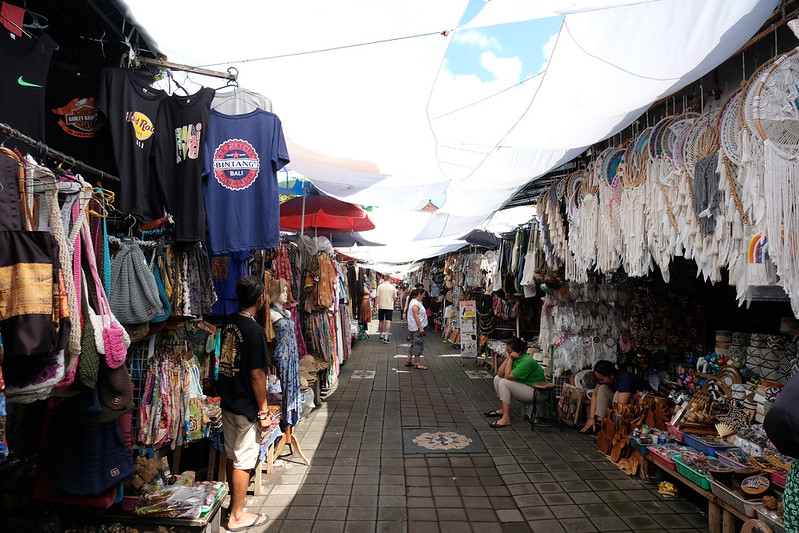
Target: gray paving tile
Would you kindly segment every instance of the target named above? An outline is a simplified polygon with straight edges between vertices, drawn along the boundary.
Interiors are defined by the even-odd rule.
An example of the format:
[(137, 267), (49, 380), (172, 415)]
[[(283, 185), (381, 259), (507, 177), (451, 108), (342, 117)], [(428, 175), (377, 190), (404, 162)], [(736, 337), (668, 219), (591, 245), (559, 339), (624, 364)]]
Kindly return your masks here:
[(533, 533), (566, 533), (566, 531), (558, 520), (536, 520), (527, 522)]

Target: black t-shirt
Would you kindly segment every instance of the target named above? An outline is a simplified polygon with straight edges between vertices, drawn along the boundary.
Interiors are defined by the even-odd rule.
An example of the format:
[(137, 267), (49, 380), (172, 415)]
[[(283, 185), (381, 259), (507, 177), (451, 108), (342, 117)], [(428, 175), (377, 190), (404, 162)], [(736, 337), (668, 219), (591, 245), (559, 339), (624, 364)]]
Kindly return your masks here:
[(765, 417), (763, 426), (769, 438), (780, 453), (795, 458), (799, 458), (799, 375), (794, 375), (785, 385)]
[[(42, 33), (38, 38), (20, 37), (12, 37), (7, 30), (0, 28), (0, 121), (37, 140), (44, 141), (45, 133), (44, 119), (45, 115), (45, 93), (51, 56), (57, 45), (49, 35)], [(13, 140), (5, 145), (19, 146)]]
[(160, 103), (167, 96), (164, 91), (150, 87), (145, 79), (140, 79), (135, 71), (124, 69), (111, 68), (102, 70), (100, 86), (97, 96), (96, 107), (106, 118), (111, 136), (115, 160), (121, 182), (119, 196), (116, 200), (116, 206), (119, 210), (134, 215), (142, 222), (148, 222), (162, 217), (164, 212), (163, 202), (154, 172), (151, 152), (157, 125), (155, 121)]
[(175, 219), (175, 241), (194, 242), (205, 241), (205, 214), (202, 179), (203, 159), (202, 145), (207, 127), (210, 107), (215, 91), (209, 88), (203, 88), (198, 93), (188, 96), (173, 95), (164, 100), (159, 108), (156, 120), (158, 127), (155, 134), (154, 155), (156, 172), (163, 192), (167, 210)]
[(109, 129), (103, 116), (98, 112), (96, 105), (96, 97), (99, 86), (100, 70), (59, 68), (54, 66), (50, 71), (47, 84), (45, 121), (47, 144), (51, 147), (110, 174), (117, 174), (112, 150)]
[(218, 382), (222, 409), (247, 417), (250, 421), (255, 422), (259, 409), (251, 383), (250, 370), (265, 368), (268, 364), (265, 332), (262, 327), (253, 319), (236, 313), (231, 315), (221, 330), (219, 376)]
[(649, 383), (642, 377), (636, 374), (622, 370), (621, 369), (618, 373), (616, 381), (610, 388), (615, 392), (630, 393), (635, 393), (641, 391), (653, 392), (653, 390)]

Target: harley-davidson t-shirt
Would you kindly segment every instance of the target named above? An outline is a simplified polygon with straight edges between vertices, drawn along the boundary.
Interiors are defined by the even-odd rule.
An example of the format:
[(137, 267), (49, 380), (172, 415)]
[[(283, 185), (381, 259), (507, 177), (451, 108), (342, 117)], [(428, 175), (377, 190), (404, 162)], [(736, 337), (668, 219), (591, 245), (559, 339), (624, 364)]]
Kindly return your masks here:
[(203, 170), (202, 145), (207, 127), (211, 102), (214, 96), (214, 89), (204, 88), (195, 94), (187, 96), (173, 95), (164, 100), (159, 108), (156, 120), (158, 127), (155, 134), (154, 155), (156, 172), (165, 199), (167, 211), (174, 217), (175, 225), (174, 240), (184, 242), (196, 242), (205, 241), (205, 229), (206, 221), (203, 196), (202, 175)]
[(156, 117), (160, 103), (166, 96), (166, 92), (149, 86), (146, 79), (140, 79), (134, 70), (110, 68), (103, 70), (95, 107), (104, 115), (111, 133), (114, 155), (121, 183), (116, 205), (119, 210), (134, 215), (141, 222), (148, 222), (162, 217), (164, 213), (163, 201), (156, 178), (151, 154), (156, 128)]
[(278, 247), (279, 240), (279, 200), (277, 188), (277, 172), (290, 162), (280, 119), (274, 114), (259, 109), (243, 115), (225, 115), (211, 110), (204, 152), (204, 191), (210, 250), (214, 256), (231, 252)]
[(53, 66), (50, 71), (47, 86), (45, 120), (47, 144), (51, 147), (92, 166), (113, 175), (117, 174), (108, 127), (105, 120), (96, 107), (96, 96), (98, 91), (100, 76), (100, 70), (60, 67)]

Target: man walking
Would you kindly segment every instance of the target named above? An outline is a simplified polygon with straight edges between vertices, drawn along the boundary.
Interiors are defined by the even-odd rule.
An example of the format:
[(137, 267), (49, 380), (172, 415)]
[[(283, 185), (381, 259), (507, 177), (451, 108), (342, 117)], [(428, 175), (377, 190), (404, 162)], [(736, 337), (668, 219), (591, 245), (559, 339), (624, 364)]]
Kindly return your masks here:
[(269, 519), (268, 515), (243, 512), (251, 471), (257, 466), (261, 441), (271, 424), (267, 408), (265, 368), (268, 364), (265, 331), (256, 321), (254, 315), (263, 307), (265, 300), (265, 285), (257, 276), (246, 276), (238, 282), (236, 289), (240, 310), (229, 317), (221, 332), (219, 378), (218, 384), (221, 401), (224, 441), (227, 458), (227, 474), (231, 495), (227, 528), (230, 532), (243, 531), (251, 527), (265, 524)]
[(391, 321), (393, 317), (393, 312), (397, 295), (397, 289), (390, 283), (389, 276), (384, 275), (382, 281), (378, 286), (376, 293), (376, 298), (378, 306), (378, 315), (379, 323), (378, 327), (380, 342), (389, 343), (389, 339), (391, 328)]

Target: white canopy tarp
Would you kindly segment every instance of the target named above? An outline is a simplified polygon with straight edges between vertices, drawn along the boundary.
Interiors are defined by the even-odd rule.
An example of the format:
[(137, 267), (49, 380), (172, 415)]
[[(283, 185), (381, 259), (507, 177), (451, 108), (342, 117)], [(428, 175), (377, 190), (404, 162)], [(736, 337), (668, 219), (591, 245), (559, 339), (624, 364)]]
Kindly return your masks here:
[[(463, 20), (468, 0), (393, 0), (371, 3), (349, 0), (280, 1), (230, 0), (222, 10), (216, 0), (195, 0), (190, 11), (182, 3), (151, 0), (127, 0), (136, 18), (147, 28), (171, 60), (198, 65), (237, 66), (241, 85), (270, 97), (291, 144), (291, 169), (305, 176), (325, 193), (356, 204), (394, 207), (407, 212), (418, 208), (431, 198), (444, 195), (437, 213), (413, 213), (413, 224), (398, 219), (382, 230), (382, 241), (365, 232), (364, 238), (386, 244), (424, 241), (415, 254), (399, 251), (395, 261), (425, 257), (438, 241), (440, 248), (482, 224), (525, 184), (631, 124), (654, 101), (689, 84), (719, 65), (755, 34), (777, 5), (779, 0), (573, 0), (490, 0), (469, 22)], [(490, 55), (477, 48), (474, 53), (493, 78), (454, 72), (448, 52), (458, 31), (474, 32), (491, 25), (529, 20), (554, 14), (563, 15), (561, 31), (550, 39), (548, 63), (539, 75), (527, 76), (519, 66), (520, 47), (541, 47), (542, 36), (530, 34), (530, 44), (497, 42)], [(300, 55), (290, 54), (379, 41), (375, 44)], [(247, 62), (235, 61), (283, 55), (287, 57)], [(391, 245), (380, 253), (391, 254)]]

